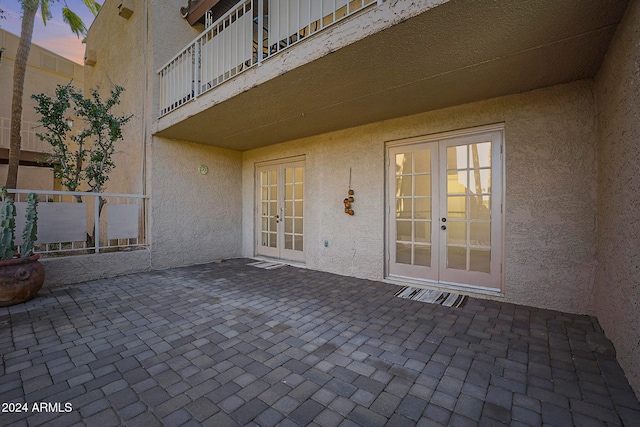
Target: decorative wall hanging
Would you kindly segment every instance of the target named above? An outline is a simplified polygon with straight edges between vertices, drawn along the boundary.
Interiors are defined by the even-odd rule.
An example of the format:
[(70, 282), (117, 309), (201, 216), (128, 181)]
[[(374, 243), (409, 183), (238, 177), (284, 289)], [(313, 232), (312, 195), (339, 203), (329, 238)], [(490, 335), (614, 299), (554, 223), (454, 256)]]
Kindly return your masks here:
[(350, 169), (349, 180), (349, 184), (348, 197), (344, 199), (344, 212), (349, 215), (352, 216), (354, 215), (354, 211), (352, 208), (352, 204), (354, 201), (354, 190), (351, 189), (351, 167)]

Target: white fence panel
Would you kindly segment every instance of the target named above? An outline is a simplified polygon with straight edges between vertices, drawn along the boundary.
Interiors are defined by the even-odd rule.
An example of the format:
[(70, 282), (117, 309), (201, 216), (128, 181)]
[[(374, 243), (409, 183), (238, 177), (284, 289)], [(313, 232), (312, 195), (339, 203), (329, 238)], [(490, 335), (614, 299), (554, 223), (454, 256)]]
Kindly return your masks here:
[[(10, 190), (14, 196), (16, 209), (16, 225), (15, 242), (18, 247), (22, 244), (22, 235), (25, 224), (26, 198), (28, 193), (36, 193), (39, 197), (39, 202), (37, 207), (38, 221), (37, 239), (34, 251), (42, 255), (53, 254), (82, 254), (146, 247), (147, 211), (147, 203), (148, 197), (143, 195), (39, 190)], [(101, 200), (104, 205), (99, 215)]]
[(131, 204), (117, 204), (113, 205), (107, 205), (106, 213), (107, 215), (107, 235), (109, 240), (120, 239), (133, 239), (138, 237), (139, 228), (138, 219), (139, 210), (137, 205)]
[[(77, 203), (39, 203), (37, 210), (38, 219), (37, 228), (37, 244), (64, 242), (81, 242), (86, 240), (87, 224), (87, 209), (85, 204)], [(26, 202), (16, 202), (16, 245), (22, 245), (22, 235), (25, 223)]]

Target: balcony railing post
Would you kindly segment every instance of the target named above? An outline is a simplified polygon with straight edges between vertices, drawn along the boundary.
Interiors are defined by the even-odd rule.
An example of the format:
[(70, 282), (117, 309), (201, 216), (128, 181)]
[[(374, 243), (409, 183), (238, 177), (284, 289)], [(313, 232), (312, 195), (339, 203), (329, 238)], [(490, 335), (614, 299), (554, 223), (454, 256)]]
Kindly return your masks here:
[(262, 62), (263, 58), (264, 42), (264, 0), (258, 0), (258, 25), (257, 32), (258, 32), (256, 40), (257, 40), (257, 60), (259, 66)]
[(200, 94), (200, 86), (199, 81), (201, 73), (201, 40), (203, 39), (198, 39), (195, 45), (195, 53), (193, 75), (193, 83), (194, 97), (198, 97)]

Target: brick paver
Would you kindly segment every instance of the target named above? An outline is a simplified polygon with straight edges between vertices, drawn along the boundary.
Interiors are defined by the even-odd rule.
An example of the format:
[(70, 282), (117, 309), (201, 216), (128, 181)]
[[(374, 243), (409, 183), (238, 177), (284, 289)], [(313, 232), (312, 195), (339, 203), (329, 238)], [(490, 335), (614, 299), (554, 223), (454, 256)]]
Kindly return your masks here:
[(396, 286), (292, 267), (266, 270), (246, 265), (252, 260), (234, 259), (225, 262), (130, 275), (41, 291), (39, 297), (23, 305), (0, 309), (0, 425), (132, 425), (231, 425), (406, 426), (417, 425), (580, 425), (623, 426), (640, 425), (640, 406), (594, 318), (474, 298), (457, 310), (393, 297)]

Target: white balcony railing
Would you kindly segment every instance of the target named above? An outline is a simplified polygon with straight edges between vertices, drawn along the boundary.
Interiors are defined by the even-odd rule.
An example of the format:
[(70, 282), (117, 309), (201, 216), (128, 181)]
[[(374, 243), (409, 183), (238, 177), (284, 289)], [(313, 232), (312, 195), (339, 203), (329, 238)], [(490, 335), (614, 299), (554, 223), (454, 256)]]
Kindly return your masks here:
[[(49, 143), (40, 140), (37, 136), (38, 128), (42, 128), (40, 123), (34, 122), (22, 121), (21, 138), (21, 150), (39, 153), (53, 153), (53, 149)], [(10, 144), (10, 118), (0, 117), (0, 148), (9, 148)]]
[[(143, 195), (35, 190), (9, 190), (14, 196), (16, 208), (16, 220), (15, 241), (16, 245), (22, 244), (22, 234), (25, 222), (26, 201), (27, 193), (38, 193), (39, 203), (37, 208), (38, 220), (38, 228), (36, 245), (34, 251), (42, 255), (71, 255), (136, 249), (147, 246), (146, 228), (146, 202), (149, 198)], [(101, 212), (99, 206), (102, 200), (103, 206)]]
[(193, 41), (159, 70), (160, 82), (160, 115), (164, 115), (231, 78), (264, 61), (316, 33), (368, 7), (381, 2), (383, 0), (242, 0), (232, 9), (211, 25)]

